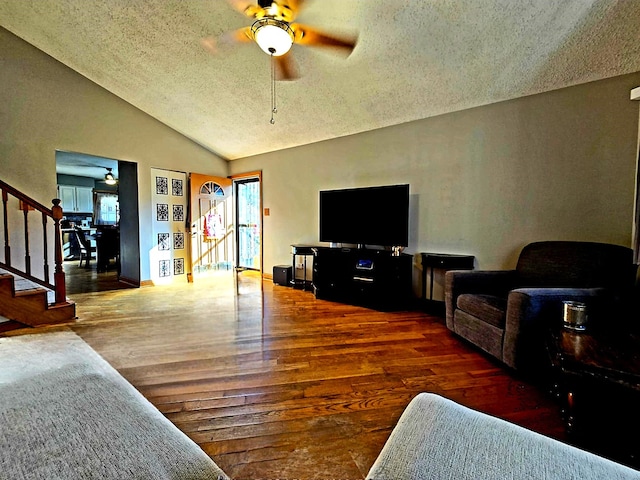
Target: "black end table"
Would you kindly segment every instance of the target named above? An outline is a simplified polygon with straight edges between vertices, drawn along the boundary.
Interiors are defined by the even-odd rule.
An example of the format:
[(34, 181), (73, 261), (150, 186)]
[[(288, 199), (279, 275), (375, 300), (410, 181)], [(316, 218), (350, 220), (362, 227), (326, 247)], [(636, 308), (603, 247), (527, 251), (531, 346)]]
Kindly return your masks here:
[[(434, 269), (449, 270), (473, 270), (474, 266), (475, 257), (471, 255), (436, 253), (427, 253), (425, 252), (420, 254), (422, 267), (422, 293), (421, 297), (425, 305), (433, 307), (435, 302), (433, 298)], [(429, 280), (430, 288), (429, 297), (427, 300), (426, 293), (427, 285), (426, 281), (427, 275), (427, 270), (429, 273)], [(443, 302), (436, 302), (439, 304), (443, 304)], [(438, 310), (442, 310), (441, 306)]]
[[(312, 278), (307, 279), (307, 257), (313, 257), (313, 249), (318, 246), (303, 244), (291, 244), (292, 254), (292, 274), (291, 285), (295, 287), (299, 287), (305, 290), (312, 285)], [(303, 256), (303, 279), (301, 280), (296, 278), (296, 256)]]
[(640, 352), (640, 334), (621, 330), (598, 328), (594, 326), (581, 333), (559, 327), (549, 331), (546, 344), (554, 377), (554, 389), (559, 399), (569, 441), (578, 446), (636, 468), (640, 468), (640, 445), (633, 439), (640, 428)]

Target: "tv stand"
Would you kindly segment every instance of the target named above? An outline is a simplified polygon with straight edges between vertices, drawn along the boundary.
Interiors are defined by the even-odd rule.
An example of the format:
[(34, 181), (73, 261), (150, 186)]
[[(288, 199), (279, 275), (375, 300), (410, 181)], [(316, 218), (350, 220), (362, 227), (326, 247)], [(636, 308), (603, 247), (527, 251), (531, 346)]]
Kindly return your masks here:
[(365, 306), (381, 310), (396, 310), (410, 307), (412, 276), (412, 256), (407, 254), (393, 255), (391, 251), (373, 249), (313, 247), (314, 260), (313, 269), (313, 290), (316, 298), (337, 301)]

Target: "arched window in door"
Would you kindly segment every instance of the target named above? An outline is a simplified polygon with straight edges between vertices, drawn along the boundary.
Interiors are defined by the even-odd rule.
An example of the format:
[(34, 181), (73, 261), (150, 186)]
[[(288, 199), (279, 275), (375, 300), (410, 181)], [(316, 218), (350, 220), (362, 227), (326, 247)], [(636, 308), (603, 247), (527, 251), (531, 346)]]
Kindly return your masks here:
[(212, 195), (222, 197), (225, 195), (223, 188), (218, 184), (214, 182), (207, 182), (202, 185), (200, 190), (200, 194), (205, 195)]

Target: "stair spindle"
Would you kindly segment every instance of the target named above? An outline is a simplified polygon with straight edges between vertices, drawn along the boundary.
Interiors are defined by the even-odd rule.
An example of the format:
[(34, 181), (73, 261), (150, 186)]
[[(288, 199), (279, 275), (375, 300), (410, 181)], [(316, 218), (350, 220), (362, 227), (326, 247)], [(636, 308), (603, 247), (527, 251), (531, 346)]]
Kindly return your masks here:
[(3, 213), (4, 224), (5, 256), (4, 261), (6, 265), (11, 266), (11, 250), (9, 240), (8, 215), (8, 210), (7, 206), (8, 202), (8, 196), (7, 192), (3, 187), (2, 191)]
[(48, 258), (48, 246), (47, 223), (47, 215), (44, 213), (42, 213), (42, 218), (43, 240), (43, 254), (44, 274), (44, 278), (45, 282), (49, 283), (50, 281), (49, 267)]
[(25, 272), (29, 275), (31, 275), (31, 267), (30, 246), (29, 237), (28, 218), (29, 208), (27, 204), (23, 202), (20, 202), (21, 209), (23, 210), (24, 226), (25, 255)]
[(52, 209), (54, 224), (55, 234), (55, 267), (54, 278), (56, 303), (63, 303), (66, 299), (66, 294), (65, 275), (63, 267), (62, 236), (60, 222), (63, 217), (63, 211), (60, 205), (61, 201), (60, 199), (53, 199), (53, 205)]

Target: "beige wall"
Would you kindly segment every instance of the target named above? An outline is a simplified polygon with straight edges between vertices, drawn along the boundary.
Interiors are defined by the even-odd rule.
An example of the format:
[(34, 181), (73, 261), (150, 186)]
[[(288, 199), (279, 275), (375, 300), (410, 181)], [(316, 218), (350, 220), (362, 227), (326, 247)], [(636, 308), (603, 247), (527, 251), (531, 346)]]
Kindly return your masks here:
[[(264, 218), (264, 271), (269, 273), (273, 265), (290, 263), (289, 245), (293, 243), (316, 243), (318, 239), (318, 191), (322, 189), (410, 182), (412, 199), (418, 207), (412, 222), (412, 235), (407, 252), (427, 251), (476, 255), (477, 267), (485, 269), (512, 267), (522, 246), (531, 241), (554, 239), (600, 241), (630, 246), (632, 233), (635, 163), (638, 126), (638, 104), (629, 100), (629, 91), (640, 84), (640, 73), (624, 76), (445, 115), (334, 140), (238, 160), (231, 162), (231, 173), (261, 169), (263, 173), (264, 207), (270, 209), (271, 216)], [(282, 112), (281, 122), (292, 121)]]
[(56, 187), (55, 150), (63, 150), (83, 153), (138, 163), (141, 254), (141, 280), (149, 280), (149, 252), (151, 248), (151, 167), (187, 172), (194, 171), (205, 174), (226, 176), (228, 168), (226, 162), (198, 145), (11, 34), (0, 27), (0, 141), (0, 178), (46, 205), (51, 205), (51, 200), (57, 196)]

